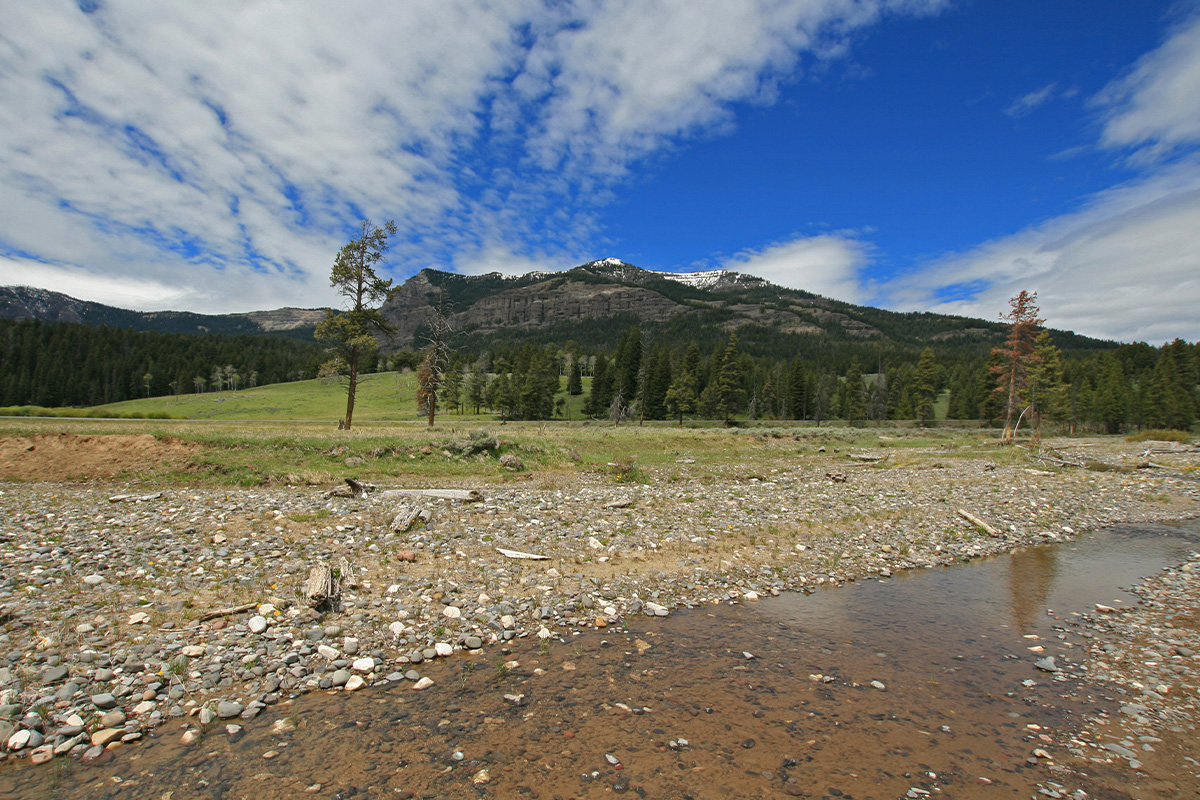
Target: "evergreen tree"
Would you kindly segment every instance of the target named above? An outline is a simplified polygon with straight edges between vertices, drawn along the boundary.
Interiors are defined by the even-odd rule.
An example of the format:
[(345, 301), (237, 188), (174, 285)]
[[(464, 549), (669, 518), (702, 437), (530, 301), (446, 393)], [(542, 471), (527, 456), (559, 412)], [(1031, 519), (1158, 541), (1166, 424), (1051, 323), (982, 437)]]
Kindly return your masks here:
[(346, 312), (329, 311), (316, 329), (315, 338), (329, 347), (332, 364), (347, 377), (347, 405), (344, 428), (351, 429), (359, 372), (366, 355), (374, 355), (378, 344), (375, 333), (391, 331), (391, 327), (375, 307), (386, 298), (392, 281), (378, 277), (374, 269), (388, 247), (387, 238), (397, 232), (394, 222), (389, 221), (381, 229), (364, 219), (360, 224), (360, 235), (342, 248), (338, 255), (331, 274), (330, 283), (350, 304)]
[(865, 388), (861, 364), (857, 356), (854, 356), (846, 373), (841, 389), (841, 411), (843, 416), (851, 426), (864, 418), (866, 405)]
[(1028, 401), (1028, 372), (1031, 365), (1036, 359), (1035, 344), (1036, 332), (1044, 319), (1038, 317), (1039, 309), (1035, 303), (1038, 294), (1023, 290), (1010, 300), (1011, 310), (1001, 318), (1009, 320), (1009, 334), (1004, 345), (994, 350), (1001, 360), (993, 373), (997, 379), (996, 392), (1005, 398), (1005, 419), (1002, 442), (1011, 443), (1015, 434), (1014, 427), (1024, 406)]
[(934, 402), (938, 393), (938, 365), (933, 350), (927, 347), (922, 353), (915, 370), (913, 378), (912, 393), (915, 397), (915, 414), (919, 424), (924, 428), (934, 416)]
[(567, 384), (567, 393), (572, 396), (578, 396), (583, 394), (582, 381), (582, 367), (579, 357), (572, 358)]
[(800, 358), (793, 358), (788, 369), (788, 392), (787, 415), (790, 419), (800, 420), (808, 418), (808, 402), (810, 378)]
[(742, 373), (738, 350), (738, 336), (732, 333), (724, 350), (720, 366), (714, 384), (716, 388), (714, 409), (716, 413), (716, 418), (724, 420), (727, 428), (732, 422), (733, 415), (740, 411), (745, 400), (745, 393), (742, 383)]
[(1042, 419), (1047, 419), (1053, 422), (1061, 422), (1066, 414), (1066, 387), (1063, 382), (1061, 352), (1052, 342), (1050, 332), (1042, 329), (1037, 335), (1034, 345), (1034, 355), (1028, 367), (1028, 378), (1030, 398), (1034, 413), (1034, 424), (1040, 435)]

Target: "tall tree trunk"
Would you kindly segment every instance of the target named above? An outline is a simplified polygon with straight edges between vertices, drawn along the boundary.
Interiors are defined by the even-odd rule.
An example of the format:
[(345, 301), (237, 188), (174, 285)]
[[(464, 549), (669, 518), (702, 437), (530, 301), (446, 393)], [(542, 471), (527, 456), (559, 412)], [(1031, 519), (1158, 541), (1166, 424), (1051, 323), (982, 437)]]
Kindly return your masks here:
[(359, 351), (356, 346), (351, 352), (349, 367), (349, 377), (347, 399), (347, 407), (345, 421), (345, 429), (350, 431), (352, 424), (352, 420), (355, 401), (358, 372)]

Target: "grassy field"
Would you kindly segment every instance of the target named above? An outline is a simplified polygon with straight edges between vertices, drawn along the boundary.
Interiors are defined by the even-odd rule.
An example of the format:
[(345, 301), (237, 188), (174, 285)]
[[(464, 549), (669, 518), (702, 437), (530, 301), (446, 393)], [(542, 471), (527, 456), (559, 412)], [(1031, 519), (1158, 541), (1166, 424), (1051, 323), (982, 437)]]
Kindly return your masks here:
[[(337, 421), (345, 417), (347, 388), (337, 380), (308, 380), (275, 384), (248, 389), (154, 397), (98, 406), (90, 409), (0, 410), (31, 416), (126, 417), (210, 420), (262, 420)], [(416, 400), (417, 382), (415, 372), (366, 374), (359, 379), (353, 422), (392, 421), (419, 421)], [(566, 393), (566, 379), (562, 378), (557, 398), (566, 401), (563, 420), (583, 420), (582, 408), (592, 379), (584, 378), (584, 395), (572, 396)], [(463, 421), (497, 419), (494, 413), (473, 414), (453, 412), (439, 412), (439, 419)]]
[[(499, 422), (442, 416), (432, 429), (419, 421), (357, 420), (352, 431), (338, 431), (333, 413), (323, 421), (284, 421), (261, 419), (156, 420), (152, 419), (14, 418), (0, 420), (0, 445), (8, 444), (6, 479), (33, 480), (54, 478), (54, 472), (21, 471), (21, 459), (64, 447), (60, 472), (67, 477), (100, 477), (72, 473), (73, 461), (84, 462), (82, 450), (73, 459), (69, 447), (104, 449), (120, 438), (148, 440), (150, 450), (136, 465), (108, 476), (151, 482), (212, 485), (273, 485), (334, 484), (348, 477), (383, 483), (501, 482), (535, 480), (551, 486), (559, 476), (587, 471), (608, 480), (633, 483), (668, 480), (681, 462), (716, 479), (759, 477), (767, 480), (773, 467), (819, 449), (888, 449), (890, 465), (935, 453), (994, 449), (995, 432), (946, 429), (815, 427), (810, 423), (763, 425), (725, 429), (713, 423), (681, 428), (667, 422), (615, 426), (606, 422)], [(519, 457), (523, 468), (510, 471), (499, 460), (505, 454)], [(238, 401), (235, 395), (256, 396), (256, 392), (230, 393), (229, 404)], [(373, 376), (375, 383), (388, 387), (387, 376)], [(331, 403), (340, 399), (331, 386)]]

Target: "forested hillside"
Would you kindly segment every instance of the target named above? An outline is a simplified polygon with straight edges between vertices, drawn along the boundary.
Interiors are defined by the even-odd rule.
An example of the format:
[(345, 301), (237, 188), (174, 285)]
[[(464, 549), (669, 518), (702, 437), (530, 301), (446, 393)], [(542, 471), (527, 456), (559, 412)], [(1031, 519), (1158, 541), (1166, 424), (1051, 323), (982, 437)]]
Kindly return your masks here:
[(324, 353), (316, 345), (260, 335), (193, 335), (136, 331), (71, 323), (0, 319), (0, 406), (92, 406), (136, 398), (226, 388), (237, 388), (314, 377)]

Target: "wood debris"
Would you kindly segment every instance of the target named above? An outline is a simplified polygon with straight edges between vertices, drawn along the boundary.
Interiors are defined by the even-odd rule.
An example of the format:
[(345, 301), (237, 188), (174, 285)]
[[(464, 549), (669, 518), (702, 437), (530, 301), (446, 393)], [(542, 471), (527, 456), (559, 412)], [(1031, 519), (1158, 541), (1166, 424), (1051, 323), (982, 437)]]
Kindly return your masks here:
[(496, 550), (506, 557), (515, 559), (536, 560), (549, 560), (550, 556), (529, 553), (502, 548), (497, 547)]
[(113, 503), (126, 502), (144, 502), (162, 498), (162, 492), (142, 495), (126, 494), (120, 494), (109, 497), (109, 502)]
[(401, 504), (388, 529), (394, 533), (404, 533), (410, 531), (419, 520), (422, 524), (429, 524), (432, 515), (429, 509), (406, 504)]
[(378, 496), (381, 499), (396, 499), (406, 497), (424, 497), (457, 500), (465, 502), (481, 502), (486, 499), (480, 491), (472, 489), (468, 490), (452, 489), (391, 489), (380, 492)]
[(973, 525), (981, 529), (993, 537), (999, 537), (1003, 535), (1001, 531), (992, 526), (980, 518), (963, 509), (958, 509), (957, 514), (964, 519)]

